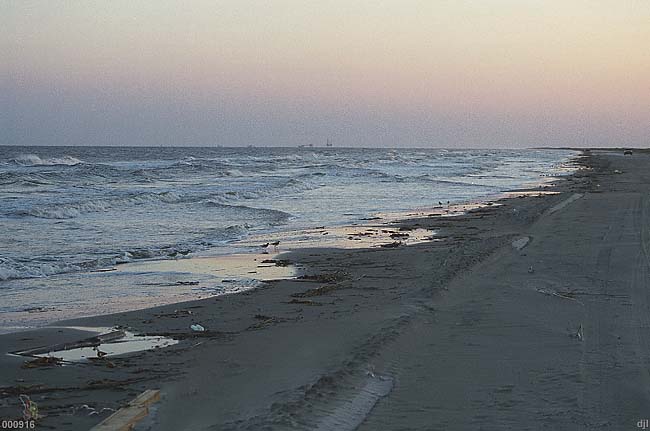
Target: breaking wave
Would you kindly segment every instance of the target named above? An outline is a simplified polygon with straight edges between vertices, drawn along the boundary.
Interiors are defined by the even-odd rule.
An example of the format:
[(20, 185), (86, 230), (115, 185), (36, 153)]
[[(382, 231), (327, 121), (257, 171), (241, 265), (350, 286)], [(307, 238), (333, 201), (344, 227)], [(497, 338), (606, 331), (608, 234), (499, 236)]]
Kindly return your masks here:
[(112, 208), (119, 206), (130, 205), (140, 205), (153, 202), (162, 203), (177, 203), (183, 201), (182, 197), (175, 193), (171, 192), (164, 192), (160, 193), (146, 193), (124, 197), (111, 199), (101, 199), (92, 201), (53, 205), (49, 206), (41, 206), (23, 210), (15, 211), (12, 215), (19, 216), (28, 216), (49, 219), (69, 219), (77, 217), (84, 214), (108, 211)]
[(262, 212), (274, 220), (289, 218), (290, 214), (278, 210), (250, 207), (243, 205), (234, 205), (226, 203), (236, 198), (252, 199), (258, 197), (262, 194), (257, 192), (223, 194), (204, 196), (205, 195), (196, 196), (190, 195), (186, 196), (173, 192), (164, 192), (160, 193), (144, 193), (122, 197), (101, 199), (84, 202), (75, 202), (71, 203), (32, 207), (33, 208), (14, 211), (11, 215), (21, 217), (33, 217), (47, 219), (70, 219), (91, 213), (105, 212), (113, 209), (152, 204), (200, 204), (215, 208), (254, 212), (258, 213)]
[(29, 278), (42, 277), (55, 274), (66, 271), (66, 265), (46, 263), (24, 262), (17, 261), (10, 258), (0, 257), (0, 280), (4, 280), (24, 278)]
[(72, 166), (77, 165), (83, 163), (82, 161), (74, 157), (70, 156), (65, 156), (58, 158), (49, 158), (43, 159), (35, 154), (22, 154), (15, 157), (12, 161), (16, 164), (24, 166), (50, 166), (63, 165)]

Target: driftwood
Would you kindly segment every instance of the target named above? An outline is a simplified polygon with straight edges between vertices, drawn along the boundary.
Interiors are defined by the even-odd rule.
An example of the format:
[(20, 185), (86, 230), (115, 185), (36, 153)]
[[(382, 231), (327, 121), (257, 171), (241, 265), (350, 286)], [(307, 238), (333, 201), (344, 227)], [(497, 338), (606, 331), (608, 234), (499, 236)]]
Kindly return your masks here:
[(44, 367), (59, 366), (62, 362), (60, 358), (50, 357), (40, 357), (33, 360), (25, 362), (20, 368), (27, 369), (31, 368)]
[(149, 406), (160, 399), (160, 390), (146, 390), (136, 398), (91, 429), (91, 431), (125, 431), (132, 430), (136, 423), (148, 415), (149, 411)]

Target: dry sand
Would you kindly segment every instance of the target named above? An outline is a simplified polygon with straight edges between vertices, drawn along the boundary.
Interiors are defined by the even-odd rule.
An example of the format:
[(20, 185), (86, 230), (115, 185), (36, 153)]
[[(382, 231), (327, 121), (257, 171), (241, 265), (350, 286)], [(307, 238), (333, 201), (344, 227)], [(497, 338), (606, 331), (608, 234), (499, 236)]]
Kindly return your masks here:
[[(40, 429), (86, 430), (109, 413), (88, 415), (90, 409), (117, 408), (147, 388), (161, 388), (162, 400), (138, 429), (166, 430), (349, 429), (372, 430), (635, 429), (637, 421), (649, 416), (650, 315), (648, 289), (649, 273), (650, 155), (639, 152), (627, 157), (615, 152), (591, 152), (582, 162), (589, 168), (544, 189), (545, 194), (525, 193), (456, 217), (426, 217), (403, 221), (393, 227), (436, 229), (439, 240), (394, 248), (352, 249), (306, 249), (281, 256), (299, 265), (306, 278), (268, 282), (263, 288), (226, 296), (139, 311), (64, 322), (76, 326), (123, 326), (143, 334), (169, 335), (181, 341), (175, 346), (99, 361), (47, 368), (22, 369), (25, 358), (5, 355), (0, 358), (0, 416), (10, 418), (20, 416), (18, 394), (28, 394), (46, 416), (39, 422)], [(81, 338), (78, 331), (50, 328), (0, 336), (0, 351), (5, 352)], [(188, 325), (200, 322), (208, 331), (194, 334)]]

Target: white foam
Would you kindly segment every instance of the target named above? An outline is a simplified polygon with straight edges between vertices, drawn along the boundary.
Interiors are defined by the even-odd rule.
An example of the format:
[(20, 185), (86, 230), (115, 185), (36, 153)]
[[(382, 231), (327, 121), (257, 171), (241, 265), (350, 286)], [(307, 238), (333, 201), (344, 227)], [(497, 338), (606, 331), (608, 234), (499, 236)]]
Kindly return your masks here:
[(58, 158), (41, 159), (38, 155), (32, 154), (22, 154), (15, 157), (14, 160), (15, 163), (25, 166), (43, 166), (66, 165), (71, 166), (76, 165), (82, 163), (82, 161), (76, 158), (69, 156), (65, 156)]
[(4, 281), (5, 280), (23, 278), (34, 278), (43, 277), (73, 270), (78, 268), (65, 264), (30, 263), (30, 264), (21, 263), (10, 258), (0, 257), (0, 280)]

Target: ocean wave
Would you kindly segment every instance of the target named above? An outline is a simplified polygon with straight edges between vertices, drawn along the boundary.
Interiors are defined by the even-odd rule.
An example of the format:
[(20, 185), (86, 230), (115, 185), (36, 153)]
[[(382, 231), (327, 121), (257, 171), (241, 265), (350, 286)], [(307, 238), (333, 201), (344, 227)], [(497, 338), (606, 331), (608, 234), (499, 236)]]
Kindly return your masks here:
[(177, 203), (183, 201), (183, 197), (173, 192), (163, 192), (161, 193), (145, 193), (110, 199), (99, 199), (83, 202), (77, 202), (36, 207), (15, 211), (10, 215), (22, 217), (32, 217), (48, 219), (68, 219), (75, 218), (81, 215), (90, 213), (103, 212), (107, 211), (118, 206), (131, 205), (140, 205), (153, 202), (160, 203)]
[(53, 183), (47, 179), (42, 175), (38, 174), (29, 174), (13, 172), (0, 172), (0, 185), (5, 186), (32, 187), (36, 187), (46, 185), (52, 185)]
[(74, 157), (70, 156), (66, 156), (55, 158), (49, 158), (43, 159), (35, 154), (20, 154), (13, 159), (12, 162), (19, 165), (24, 166), (52, 166), (61, 165), (72, 166), (77, 165), (83, 163), (82, 161)]
[(311, 176), (322, 176), (339, 177), (360, 178), (366, 177), (381, 178), (389, 178), (393, 176), (379, 169), (375, 169), (362, 166), (351, 166), (335, 163), (321, 164), (303, 165), (298, 166), (297, 168), (306, 171), (298, 175), (298, 178), (307, 178)]
[(231, 176), (236, 177), (241, 176), (250, 175), (265, 169), (269, 169), (273, 170), (273, 161), (268, 159), (263, 159), (258, 161), (252, 162), (240, 159), (218, 158), (200, 158), (189, 156), (163, 166), (152, 166), (144, 169), (153, 173), (163, 174), (173, 172), (188, 172), (186, 171), (199, 172), (206, 171), (217, 177), (221, 176), (226, 177)]
[(21, 262), (10, 258), (0, 257), (0, 281), (3, 281), (13, 279), (32, 278), (43, 277), (60, 273), (68, 270), (68, 266), (64, 264), (40, 263), (29, 261), (31, 262)]
[(249, 217), (257, 219), (262, 218), (266, 220), (269, 225), (276, 225), (285, 221), (292, 217), (292, 214), (280, 210), (263, 208), (258, 208), (242, 205), (232, 205), (213, 200), (208, 200), (203, 203), (208, 206), (221, 209), (237, 211), (240, 216), (245, 215)]
[(208, 202), (214, 202), (222, 204), (238, 205), (240, 201), (248, 201), (267, 198), (272, 198), (286, 195), (290, 196), (319, 187), (319, 185), (311, 183), (308, 181), (302, 181), (297, 178), (283, 178), (275, 178), (275, 183), (270, 182), (258, 184), (253, 188), (243, 189), (220, 190), (215, 192), (208, 197)]
[(291, 179), (275, 189), (263, 189), (244, 191), (219, 191), (215, 193), (183, 195), (175, 192), (169, 191), (157, 193), (146, 192), (111, 198), (103, 198), (86, 201), (36, 206), (30, 208), (13, 211), (8, 215), (16, 217), (33, 217), (47, 219), (72, 219), (86, 214), (103, 212), (133, 206), (138, 206), (152, 204), (200, 204), (227, 209), (243, 210), (271, 214), (273, 219), (286, 219), (291, 215), (281, 211), (261, 208), (257, 208), (234, 203), (240, 200), (249, 200), (281, 194), (287, 186), (303, 190), (308, 186), (296, 180)]

